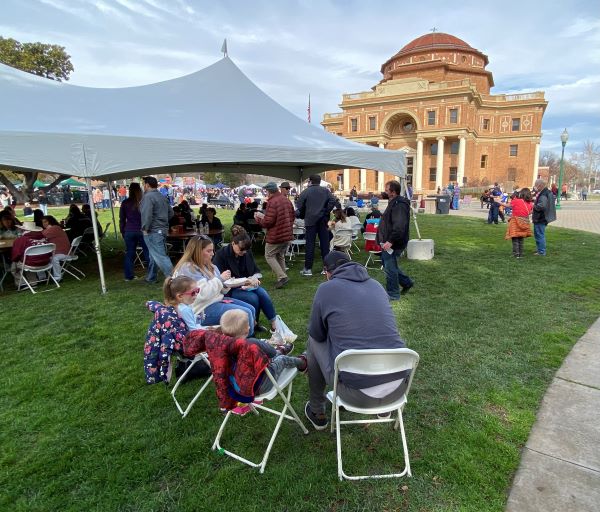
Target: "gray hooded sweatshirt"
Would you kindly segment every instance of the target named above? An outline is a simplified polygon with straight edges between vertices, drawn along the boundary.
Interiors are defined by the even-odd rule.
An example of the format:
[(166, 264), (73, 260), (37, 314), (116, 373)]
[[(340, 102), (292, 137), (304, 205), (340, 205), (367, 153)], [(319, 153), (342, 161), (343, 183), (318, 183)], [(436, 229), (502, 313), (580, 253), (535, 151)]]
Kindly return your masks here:
[[(332, 369), (335, 358), (344, 350), (351, 349), (402, 348), (406, 345), (398, 333), (396, 320), (390, 305), (387, 293), (379, 282), (369, 277), (367, 270), (359, 263), (351, 261), (340, 266), (333, 273), (330, 280), (320, 285), (316, 292), (313, 303), (309, 327), (309, 334), (316, 342), (328, 343)], [(391, 374), (383, 376), (363, 377), (347, 373), (339, 378), (346, 386), (357, 389), (362, 389), (399, 379), (399, 374)]]

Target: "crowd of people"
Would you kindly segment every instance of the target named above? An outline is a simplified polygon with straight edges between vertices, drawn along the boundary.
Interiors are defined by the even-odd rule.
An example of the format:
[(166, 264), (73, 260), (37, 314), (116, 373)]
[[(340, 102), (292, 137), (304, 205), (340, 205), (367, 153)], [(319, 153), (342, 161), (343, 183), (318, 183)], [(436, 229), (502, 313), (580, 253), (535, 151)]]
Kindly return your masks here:
[[(218, 249), (210, 236), (199, 234), (192, 237), (174, 268), (161, 268), (165, 276), (163, 305), (152, 301), (147, 307), (155, 314), (148, 331), (145, 345), (144, 364), (147, 383), (167, 381), (174, 369), (176, 375), (181, 374), (181, 369), (168, 367), (172, 353), (191, 356), (201, 350), (208, 352), (221, 408), (244, 414), (248, 404), (271, 384), (263, 375), (267, 368), (275, 378), (286, 368), (294, 367), (308, 373), (310, 394), (304, 413), (316, 430), (324, 429), (328, 422), (325, 413), (325, 390), (332, 385), (334, 358), (344, 350), (354, 348), (396, 348), (404, 346), (390, 304), (413, 286), (413, 282), (398, 266), (398, 258), (408, 242), (410, 202), (400, 194), (400, 184), (394, 180), (387, 183), (385, 193), (390, 202), (382, 214), (375, 203), (363, 225), (352, 207), (343, 209), (329, 189), (320, 186), (320, 175), (310, 176), (310, 184), (298, 197), (295, 204), (290, 200), (290, 184), (269, 182), (265, 187), (267, 207), (263, 209), (242, 204), (235, 214), (230, 243)], [(265, 259), (277, 278), (275, 288), (280, 289), (289, 282), (285, 257), (298, 222), (302, 221), (306, 252), (301, 276), (312, 276), (316, 238), (319, 238), (324, 282), (318, 288), (313, 301), (306, 352), (294, 357), (290, 355), (294, 346), (277, 337), (277, 315), (275, 301), (261, 283), (262, 275), (252, 253), (252, 234), (247, 228), (256, 226), (265, 231)], [(342, 397), (359, 405), (380, 405), (396, 400), (404, 391), (407, 378), (392, 375), (386, 378), (346, 379), (338, 391)], [(386, 288), (371, 278), (363, 265), (352, 260), (344, 249), (352, 243), (351, 234), (370, 227), (375, 226), (386, 276)], [(164, 226), (152, 224), (155, 218), (169, 219), (173, 211), (168, 201), (152, 192), (152, 178), (144, 178), (150, 190), (144, 194), (139, 207), (149, 220), (140, 224), (145, 235), (163, 230)], [(258, 338), (262, 333), (276, 341), (273, 346)], [(359, 296), (370, 297), (366, 303), (354, 300)], [(367, 332), (361, 327), (367, 323), (375, 327)], [(261, 326), (261, 312), (266, 319), (268, 327)]]

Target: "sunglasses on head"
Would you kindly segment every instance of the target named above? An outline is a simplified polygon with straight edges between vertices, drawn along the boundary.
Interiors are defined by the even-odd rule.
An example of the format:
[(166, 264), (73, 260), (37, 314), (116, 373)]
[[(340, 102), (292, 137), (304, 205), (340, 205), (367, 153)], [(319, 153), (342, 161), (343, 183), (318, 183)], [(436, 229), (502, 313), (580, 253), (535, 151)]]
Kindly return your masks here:
[(197, 234), (199, 235), (195, 235), (194, 238), (202, 240), (207, 240), (212, 241), (212, 240), (209, 236), (202, 234)]
[(200, 288), (195, 288), (186, 292), (182, 293), (182, 295), (188, 295), (192, 297), (193, 297), (197, 296), (200, 290), (198, 289)]

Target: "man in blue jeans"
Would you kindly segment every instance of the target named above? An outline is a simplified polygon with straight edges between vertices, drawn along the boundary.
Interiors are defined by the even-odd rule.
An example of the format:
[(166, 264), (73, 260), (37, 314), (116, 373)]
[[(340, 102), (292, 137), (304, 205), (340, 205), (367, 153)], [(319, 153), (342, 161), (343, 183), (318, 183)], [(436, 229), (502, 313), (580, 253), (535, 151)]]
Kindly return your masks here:
[(157, 278), (157, 266), (161, 270), (165, 277), (170, 276), (173, 270), (173, 265), (166, 251), (166, 239), (169, 228), (169, 221), (174, 214), (168, 200), (157, 190), (158, 184), (157, 179), (151, 176), (143, 177), (144, 183), (144, 194), (140, 206), (142, 225), (142, 230), (145, 242), (150, 256), (146, 281), (150, 283), (156, 282)]
[(537, 251), (533, 254), (542, 256), (546, 256), (546, 248), (545, 231), (547, 224), (556, 220), (556, 213), (554, 197), (552, 193), (546, 186), (545, 180), (537, 179), (534, 185), (534, 189), (538, 192), (536, 196), (533, 208), (532, 219), (534, 227), (534, 235)]
[(409, 238), (410, 210), (410, 202), (400, 195), (401, 190), (400, 183), (396, 181), (388, 181), (385, 186), (385, 192), (389, 200), (387, 207), (382, 216), (377, 231), (377, 241), (382, 249), (381, 256), (386, 278), (386, 290), (390, 300), (399, 300), (401, 292), (403, 294), (413, 287), (413, 282), (398, 266), (397, 259), (406, 248)]

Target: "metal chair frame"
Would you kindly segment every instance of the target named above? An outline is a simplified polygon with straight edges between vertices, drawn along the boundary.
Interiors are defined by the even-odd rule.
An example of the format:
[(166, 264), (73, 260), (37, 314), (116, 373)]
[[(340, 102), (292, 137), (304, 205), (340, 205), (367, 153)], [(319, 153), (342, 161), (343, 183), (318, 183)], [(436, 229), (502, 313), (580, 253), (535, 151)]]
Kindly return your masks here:
[[(36, 284), (44, 281), (43, 280), (29, 281), (26, 276), (26, 272), (34, 272), (38, 273), (42, 272), (46, 273), (47, 277), (45, 281), (47, 286), (51, 278), (58, 289), (61, 286), (52, 274), (52, 260), (56, 246), (55, 244), (51, 243), (46, 244), (34, 245), (26, 248), (23, 257), (23, 261), (18, 264), (20, 272), (19, 280), (17, 284), (17, 290), (21, 292), (23, 281), (33, 294), (37, 293), (32, 286), (32, 283)], [(38, 266), (27, 264), (28, 257), (45, 255), (49, 253), (50, 257), (48, 264)], [(44, 291), (51, 291), (48, 289)]]

